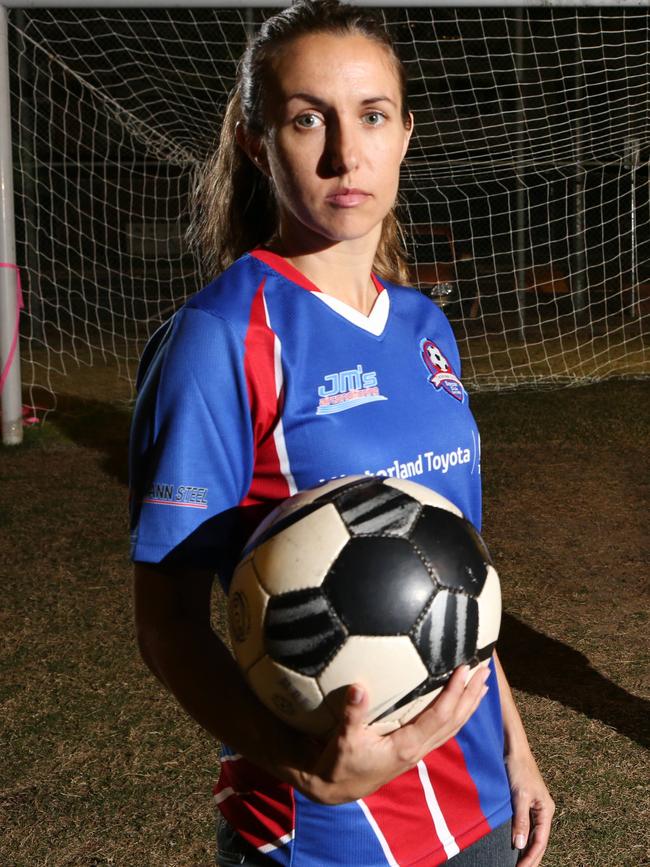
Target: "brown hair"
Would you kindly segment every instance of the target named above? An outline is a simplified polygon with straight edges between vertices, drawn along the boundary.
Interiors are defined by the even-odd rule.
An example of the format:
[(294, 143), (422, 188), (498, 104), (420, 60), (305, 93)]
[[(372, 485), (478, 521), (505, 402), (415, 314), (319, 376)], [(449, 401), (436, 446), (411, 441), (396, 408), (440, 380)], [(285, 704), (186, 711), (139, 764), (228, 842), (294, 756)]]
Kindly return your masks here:
[[(217, 149), (204, 167), (194, 193), (194, 215), (189, 235), (190, 242), (198, 248), (209, 273), (221, 272), (246, 251), (269, 242), (277, 229), (277, 209), (272, 183), (266, 175), (255, 167), (236, 142), (236, 126), (240, 122), (254, 134), (264, 133), (264, 86), (270, 63), (289, 42), (306, 35), (320, 32), (340, 34), (358, 33), (378, 43), (386, 49), (394, 62), (402, 96), (402, 119), (407, 126), (410, 122), (407, 100), (407, 74), (387, 33), (378, 20), (359, 9), (331, 0), (296, 0), (292, 6), (266, 20), (248, 46), (240, 64), (237, 83), (231, 94), (225, 113)], [(373, 267), (380, 276), (396, 282), (407, 283), (407, 269), (401, 228), (393, 208), (385, 217)]]

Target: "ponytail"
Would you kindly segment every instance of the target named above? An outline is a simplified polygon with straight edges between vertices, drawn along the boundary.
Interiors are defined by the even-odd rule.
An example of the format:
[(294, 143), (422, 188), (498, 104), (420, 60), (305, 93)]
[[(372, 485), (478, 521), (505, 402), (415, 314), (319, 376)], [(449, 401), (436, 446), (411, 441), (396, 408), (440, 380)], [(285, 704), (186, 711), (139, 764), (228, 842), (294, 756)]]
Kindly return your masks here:
[(277, 221), (277, 211), (271, 184), (267, 176), (260, 172), (241, 149), (236, 140), (236, 125), (244, 120), (242, 113), (239, 86), (232, 93), (225, 112), (217, 149), (205, 165), (193, 193), (193, 220), (190, 227), (189, 240), (193, 247), (200, 251), (204, 265), (209, 274), (217, 274), (224, 270), (246, 251), (267, 243), (275, 232)]

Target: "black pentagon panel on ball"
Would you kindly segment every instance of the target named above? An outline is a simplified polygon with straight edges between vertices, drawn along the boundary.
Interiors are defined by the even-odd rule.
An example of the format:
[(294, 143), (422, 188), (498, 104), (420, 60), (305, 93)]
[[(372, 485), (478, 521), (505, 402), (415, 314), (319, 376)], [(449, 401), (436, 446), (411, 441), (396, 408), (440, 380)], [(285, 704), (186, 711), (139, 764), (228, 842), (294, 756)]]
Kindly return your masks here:
[(422, 506), (416, 499), (397, 489), (384, 484), (380, 479), (371, 478), (334, 494), (332, 498), (345, 524), (352, 535), (376, 535), (407, 536), (419, 516)]
[(322, 587), (344, 625), (353, 634), (374, 636), (407, 634), (425, 609), (436, 589), (425, 567), (410, 542), (397, 538), (363, 537), (350, 540), (331, 567)]
[(476, 660), (476, 649), (478, 634), (478, 602), (468, 595), (441, 590), (435, 597), (430, 607), (415, 629), (412, 638), (422, 660), (433, 677), (440, 677), (451, 672), (456, 667)]
[(479, 595), (484, 585), (487, 574), (487, 566), (491, 562), (488, 550), (480, 536), (471, 523), (449, 511), (430, 506), (424, 506), (421, 514), (410, 536), (411, 540), (425, 561), (430, 567), (435, 578), (441, 586), (471, 594), (475, 596)]
[(346, 632), (319, 588), (307, 588), (270, 597), (266, 610), (264, 628), (266, 651), (272, 659), (290, 669), (308, 676), (314, 676), (321, 672), (331, 660), (345, 640)]

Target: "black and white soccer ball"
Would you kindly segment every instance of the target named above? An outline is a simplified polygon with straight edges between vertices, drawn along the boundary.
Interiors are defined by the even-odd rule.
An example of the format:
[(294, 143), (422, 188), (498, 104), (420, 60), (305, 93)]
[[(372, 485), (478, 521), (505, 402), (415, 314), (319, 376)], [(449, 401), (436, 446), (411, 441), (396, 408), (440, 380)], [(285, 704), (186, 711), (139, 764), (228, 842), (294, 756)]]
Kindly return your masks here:
[(475, 528), (450, 501), (425, 487), (403, 479), (350, 476), (298, 494), (285, 501), (268, 516), (253, 535), (234, 574), (229, 594), (229, 623), (234, 654), (248, 682), (263, 703), (293, 727), (314, 734), (326, 734), (335, 727), (346, 686), (361, 682), (370, 695), (367, 721), (383, 734), (395, 730), (415, 716), (429, 704), (458, 665), (487, 663), (497, 639), (501, 617), (500, 583), (486, 547)]

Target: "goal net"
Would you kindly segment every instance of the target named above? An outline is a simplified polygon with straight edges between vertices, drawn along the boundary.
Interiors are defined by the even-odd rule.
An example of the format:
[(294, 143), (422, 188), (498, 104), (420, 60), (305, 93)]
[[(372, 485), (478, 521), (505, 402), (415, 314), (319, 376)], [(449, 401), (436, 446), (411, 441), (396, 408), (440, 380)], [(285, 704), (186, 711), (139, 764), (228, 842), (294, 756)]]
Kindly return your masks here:
[[(390, 8), (381, 13), (409, 69), (416, 132), (403, 172), (401, 206), (415, 283), (445, 307), (461, 344), (465, 383), (473, 389), (584, 382), (606, 377), (647, 375), (650, 302), (650, 212), (648, 164), (650, 155), (650, 17), (649, 8)], [(185, 242), (191, 190), (201, 165), (211, 151), (246, 38), (271, 9), (10, 9), (9, 20), (18, 262), (26, 304), (22, 325), (22, 375), (33, 406), (51, 408), (56, 394), (84, 388), (102, 398), (130, 394), (138, 356), (148, 335), (209, 277)], [(117, 374), (98, 387), (100, 366)]]

